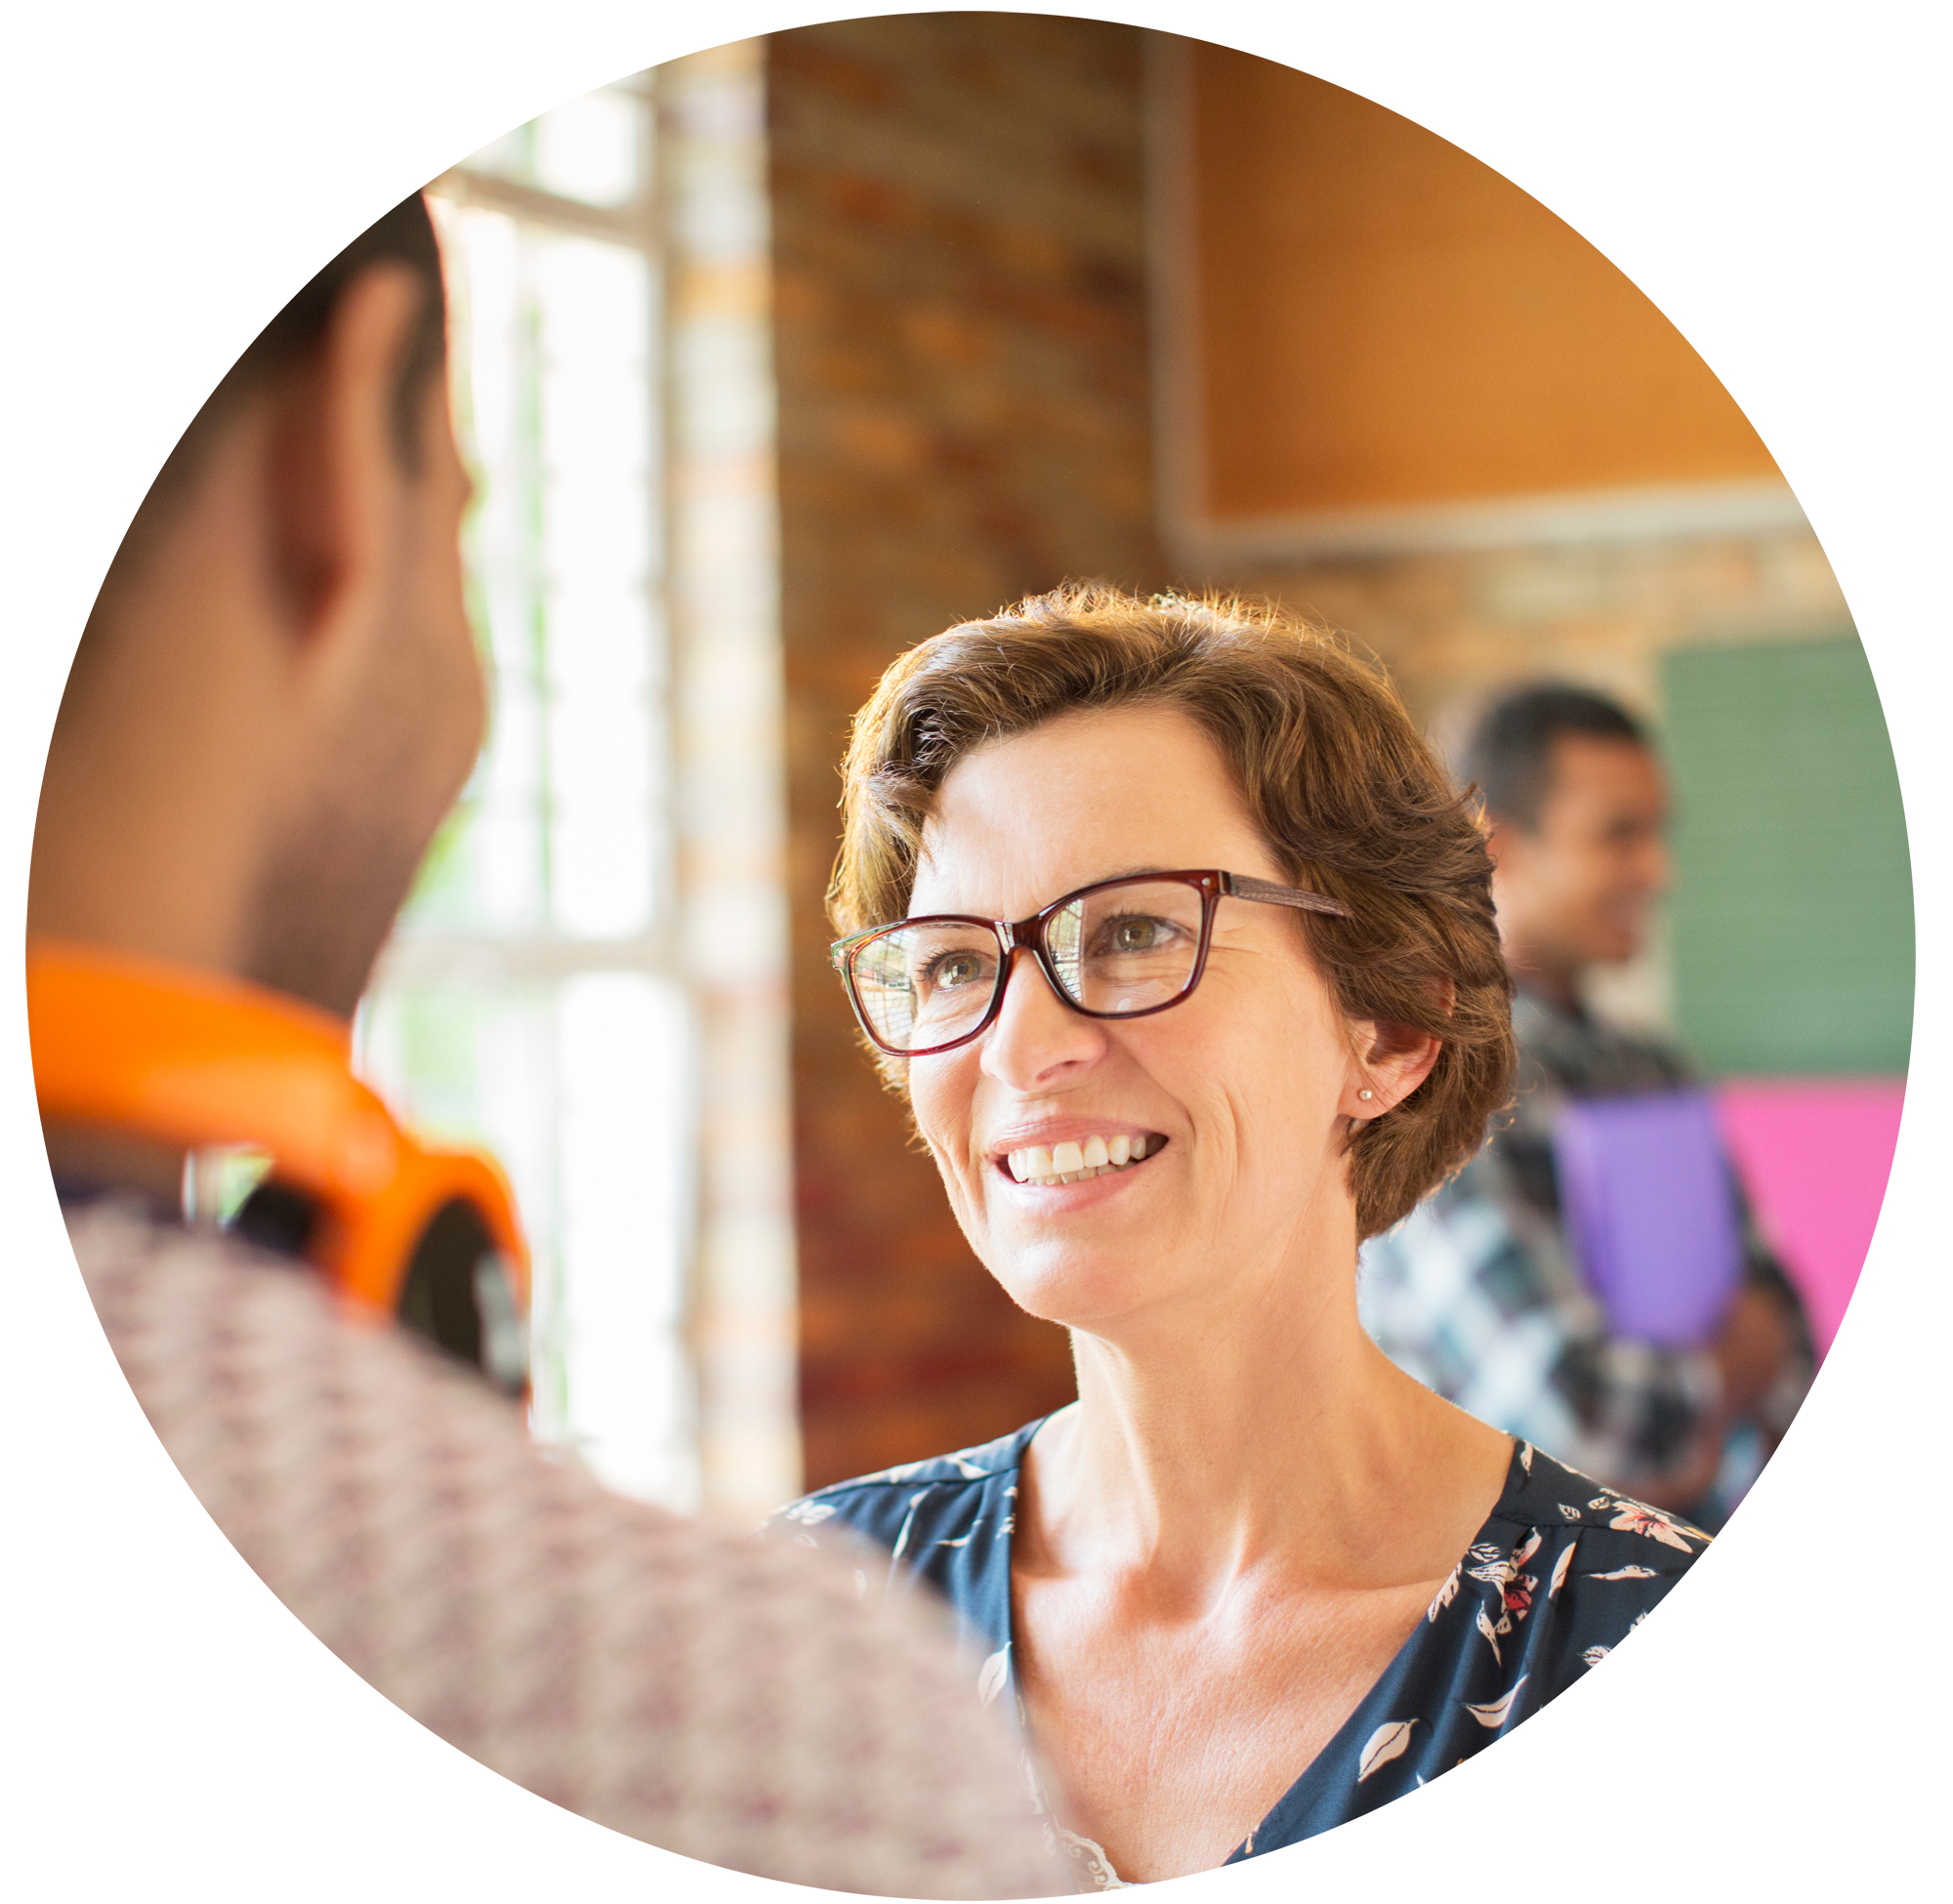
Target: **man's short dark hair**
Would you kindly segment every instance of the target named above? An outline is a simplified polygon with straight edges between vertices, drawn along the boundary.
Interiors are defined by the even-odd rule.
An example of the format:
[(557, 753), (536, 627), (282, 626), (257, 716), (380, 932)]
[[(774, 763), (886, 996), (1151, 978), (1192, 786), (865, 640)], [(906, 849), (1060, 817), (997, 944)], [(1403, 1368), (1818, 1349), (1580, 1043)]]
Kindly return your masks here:
[(1650, 747), (1647, 729), (1613, 700), (1588, 689), (1564, 683), (1538, 683), (1505, 695), (1484, 712), (1470, 733), (1461, 764), (1461, 778), (1478, 786), (1488, 818), (1505, 821), (1529, 832), (1536, 828), (1549, 786), (1553, 744), (1559, 735), (1576, 735)]
[(35, 724), (35, 676), (69, 675), (110, 597), (140, 559), (235, 408), (321, 333), (339, 293), (362, 267), (387, 257), (420, 269), (429, 290), (400, 369), (400, 431), (408, 456), (419, 390), (446, 353), (441, 262), (408, 145), (341, 14), (130, 14), (27, 15), (27, 611), (30, 724)]

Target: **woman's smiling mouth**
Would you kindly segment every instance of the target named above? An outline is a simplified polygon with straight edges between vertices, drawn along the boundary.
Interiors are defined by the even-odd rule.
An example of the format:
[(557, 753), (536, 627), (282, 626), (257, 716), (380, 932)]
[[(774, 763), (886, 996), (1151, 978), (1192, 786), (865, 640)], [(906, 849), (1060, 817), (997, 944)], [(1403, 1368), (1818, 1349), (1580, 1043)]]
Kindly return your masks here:
[(1048, 1147), (1034, 1144), (1012, 1150), (1000, 1161), (1017, 1182), (1042, 1188), (1071, 1183), (1132, 1168), (1163, 1147), (1168, 1139), (1156, 1135), (1119, 1133), (1108, 1137), (1091, 1135), (1082, 1140), (1066, 1139)]

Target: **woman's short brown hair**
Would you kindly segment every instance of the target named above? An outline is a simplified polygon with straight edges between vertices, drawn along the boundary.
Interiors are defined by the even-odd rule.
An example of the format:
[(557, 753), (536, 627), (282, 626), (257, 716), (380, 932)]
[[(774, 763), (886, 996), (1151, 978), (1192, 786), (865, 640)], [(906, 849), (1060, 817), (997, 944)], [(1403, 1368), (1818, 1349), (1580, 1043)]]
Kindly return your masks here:
[[(932, 799), (957, 762), (982, 743), (1025, 732), (1068, 712), (1145, 704), (1182, 708), (1216, 741), (1254, 821), (1291, 880), (1345, 900), (1351, 916), (1298, 915), (1315, 960), (1349, 1018), (1395, 1021), (1442, 1039), (1434, 1069), (1407, 1098), (1354, 1133), (1350, 1167), (1360, 1237), (1387, 1229), (1480, 1147), (1490, 1114), (1507, 1099), (1513, 1063), (1509, 980), (1494, 922), (1488, 853), (1471, 803), (1457, 791), (1381, 672), (1350, 655), (1333, 637), (1275, 608), (1226, 599), (1137, 598), (1098, 583), (1067, 585), (988, 619), (961, 624), (918, 644), (892, 665), (855, 720), (844, 769), (843, 841), (829, 893), (830, 916), (843, 934), (905, 915)], [(904, 1066), (894, 1059), (884, 1071), (899, 1087)]]

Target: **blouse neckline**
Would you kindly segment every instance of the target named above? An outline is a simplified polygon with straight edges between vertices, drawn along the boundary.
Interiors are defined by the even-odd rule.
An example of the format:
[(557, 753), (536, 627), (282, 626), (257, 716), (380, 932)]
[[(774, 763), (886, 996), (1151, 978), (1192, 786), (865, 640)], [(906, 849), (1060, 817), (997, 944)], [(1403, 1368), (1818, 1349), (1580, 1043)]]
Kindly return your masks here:
[[(1388, 1703), (1388, 1693), (1408, 1658), (1433, 1629), (1426, 1616), (1417, 1623), (1340, 1725), (1223, 1863), (1231, 1864), (1252, 1855), (1255, 1841), (1303, 1796), (1313, 1773), (1339, 1757), (1339, 1749), (1375, 1716), (1371, 1709)], [(1009, 1465), (1004, 1470), (1013, 1509), (1001, 1520), (1000, 1537), (1004, 1574), (1002, 1624), (1004, 1656), (1020, 1727), (1027, 1745), (1035, 1746), (1017, 1675), (1014, 1563), (1016, 1506), (1019, 1493), (1023, 1461), (1034, 1438), (1059, 1411), (1053, 1411), (1020, 1428), (1011, 1439)], [(1497, 1523), (1509, 1517), (1529, 1476), (1527, 1445), (1515, 1437), (1500, 1496), (1451, 1571), (1454, 1579), (1473, 1550), (1492, 1537)], [(1054, 1825), (1100, 1861), (1112, 1883), (1124, 1888), (1133, 1882), (1120, 1877), (1101, 1845), (1062, 1826), (1047, 1801), (1044, 1806)]]

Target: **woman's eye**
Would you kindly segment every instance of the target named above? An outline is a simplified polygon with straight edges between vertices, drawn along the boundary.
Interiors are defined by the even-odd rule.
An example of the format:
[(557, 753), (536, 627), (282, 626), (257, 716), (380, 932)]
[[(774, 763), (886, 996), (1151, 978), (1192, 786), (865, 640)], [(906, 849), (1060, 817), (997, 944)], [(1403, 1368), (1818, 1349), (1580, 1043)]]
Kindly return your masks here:
[(965, 953), (945, 956), (933, 963), (925, 975), (927, 984), (935, 989), (949, 989), (978, 981), (981, 961), (975, 955)]
[(1133, 915), (1112, 921), (1106, 948), (1114, 954), (1135, 954), (1162, 949), (1172, 941), (1175, 930), (1171, 922), (1150, 916)]

